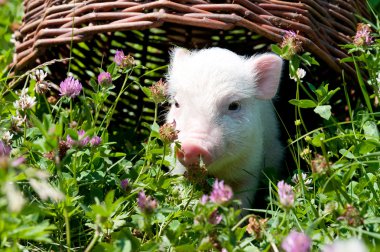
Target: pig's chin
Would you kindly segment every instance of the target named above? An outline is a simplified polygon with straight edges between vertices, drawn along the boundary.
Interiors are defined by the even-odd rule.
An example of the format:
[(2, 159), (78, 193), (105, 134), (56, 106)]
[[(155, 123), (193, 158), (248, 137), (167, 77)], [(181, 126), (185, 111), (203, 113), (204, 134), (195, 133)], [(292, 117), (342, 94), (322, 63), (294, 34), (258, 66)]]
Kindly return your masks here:
[(242, 155), (242, 156), (238, 157), (234, 156), (236, 157), (223, 156), (219, 159), (215, 159), (213, 163), (210, 164), (206, 167), (209, 174), (218, 178), (226, 181), (227, 182), (233, 183), (238, 182), (242, 180), (242, 178), (247, 178), (251, 175), (246, 173), (246, 171), (241, 169), (246, 165), (245, 163), (247, 162), (247, 158)]
[(231, 185), (237, 185), (241, 182), (242, 178), (247, 178), (250, 176), (246, 172), (241, 169), (242, 162), (237, 162), (236, 158), (232, 159), (233, 158), (226, 158), (224, 155), (221, 159), (216, 158), (214, 162), (207, 164), (208, 165), (199, 163), (187, 164), (186, 166), (177, 160), (176, 166), (172, 172), (174, 174), (183, 174), (188, 170), (196, 171), (201, 169), (206, 168), (208, 174), (222, 180)]

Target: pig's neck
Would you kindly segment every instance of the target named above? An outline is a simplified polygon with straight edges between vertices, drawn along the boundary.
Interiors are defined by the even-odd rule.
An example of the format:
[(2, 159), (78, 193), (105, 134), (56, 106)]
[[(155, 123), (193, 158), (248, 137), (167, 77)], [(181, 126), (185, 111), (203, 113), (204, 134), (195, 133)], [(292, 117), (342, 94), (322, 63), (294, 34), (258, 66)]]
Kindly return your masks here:
[(250, 208), (254, 200), (256, 191), (258, 186), (260, 176), (263, 169), (263, 164), (260, 160), (252, 158), (250, 160), (249, 158), (244, 160), (246, 161), (238, 164), (241, 166), (234, 166), (232, 165), (228, 168), (231, 168), (231, 173), (227, 174), (222, 173), (214, 175), (217, 177), (224, 180), (226, 184), (230, 185), (233, 190), (235, 198), (241, 200), (242, 203), (241, 208)]
[(260, 175), (260, 171), (262, 170), (263, 166), (261, 157), (263, 153), (261, 144), (255, 148), (254, 148), (256, 152), (253, 156), (251, 152), (247, 153), (242, 153), (238, 159), (235, 157), (230, 160), (221, 160), (221, 164), (217, 163), (212, 165), (209, 169), (209, 173), (214, 176), (225, 181), (229, 185), (234, 188), (238, 188), (250, 182), (255, 184)]

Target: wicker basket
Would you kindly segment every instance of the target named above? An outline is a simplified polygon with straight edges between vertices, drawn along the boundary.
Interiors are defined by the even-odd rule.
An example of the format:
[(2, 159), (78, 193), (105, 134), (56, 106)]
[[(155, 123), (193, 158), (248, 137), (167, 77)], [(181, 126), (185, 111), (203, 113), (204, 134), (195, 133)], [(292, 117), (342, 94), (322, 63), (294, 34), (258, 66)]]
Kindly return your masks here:
[(113, 1), (79, 0), (75, 1), (53, 0), (24, 0), (25, 15), (17, 40), (15, 65), (16, 69), (21, 69), (34, 62), (41, 57), (46, 49), (58, 45), (90, 40), (97, 34), (106, 34), (110, 32), (132, 30), (144, 30), (161, 27), (165, 24), (174, 24), (179, 25), (181, 29), (171, 29), (166, 32), (166, 43), (171, 44), (177, 44), (184, 46), (201, 47), (212, 44), (207, 33), (200, 36), (198, 41), (192, 37), (205, 28), (210, 30), (229, 31), (236, 29), (245, 28), (274, 42), (280, 42), (285, 31), (290, 30), (299, 31), (300, 38), (303, 42), (303, 47), (323, 59), (333, 70), (340, 71), (341, 67), (337, 60), (347, 55), (339, 48), (339, 44), (350, 42), (352, 37), (355, 33), (357, 21), (356, 14), (369, 18), (364, 0), (305, 0), (297, 1), (262, 0), (252, 1), (247, 0), (221, 1), (183, 0), (170, 1), (166, 0), (152, 1)]
[[(123, 48), (125, 52), (132, 54), (138, 62), (150, 68), (165, 65), (168, 61), (168, 50), (175, 45), (190, 48), (200, 48), (212, 46), (225, 47), (242, 54), (251, 54), (261, 49), (267, 49), (268, 44), (281, 42), (284, 34), (289, 30), (298, 31), (304, 50), (311, 52), (338, 74), (344, 68), (349, 74), (354, 72), (349, 64), (340, 64), (339, 59), (346, 57), (346, 52), (338, 45), (350, 42), (355, 34), (358, 20), (356, 14), (370, 19), (365, 0), (297, 0), (291, 1), (269, 0), (224, 0), (160, 0), (156, 1), (150, 0), (133, 1), (123, 0), (112, 1), (82, 0), (71, 1), (67, 0), (24, 0), (25, 14), (22, 25), (16, 35), (16, 51), (13, 66), (16, 71), (24, 70), (49, 60), (69, 57), (71, 46), (74, 59), (71, 63), (71, 71), (83, 80), (97, 75), (89, 71), (112, 60), (111, 49)], [(138, 89), (131, 89), (118, 109), (119, 117), (123, 119), (125, 128), (132, 129), (151, 118), (151, 110)], [(56, 82), (66, 77), (67, 63), (56, 63), (50, 67)], [(149, 84), (161, 77), (164, 71), (159, 71), (140, 78), (142, 84)]]

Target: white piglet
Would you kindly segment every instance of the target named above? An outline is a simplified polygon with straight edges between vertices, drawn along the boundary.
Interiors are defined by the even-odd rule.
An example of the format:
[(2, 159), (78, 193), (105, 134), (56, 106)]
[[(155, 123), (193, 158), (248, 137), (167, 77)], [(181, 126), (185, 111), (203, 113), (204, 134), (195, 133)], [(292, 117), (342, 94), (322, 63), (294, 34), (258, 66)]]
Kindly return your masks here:
[(172, 52), (168, 76), (168, 93), (172, 100), (172, 104), (167, 117), (167, 122), (176, 122), (176, 128), (179, 132), (178, 139), (181, 145), (181, 151), (177, 151), (177, 164), (172, 173), (176, 174), (183, 173), (187, 167), (191, 169), (194, 164), (198, 164), (201, 158), (207, 168), (208, 173), (224, 181), (231, 186), (237, 198), (242, 199), (242, 207), (249, 207), (252, 203), (262, 170), (266, 168), (278, 168), (282, 159), (282, 148), (279, 138), (279, 132), (276, 117), (271, 100), (276, 94), (280, 80), (282, 65), (282, 59), (275, 54), (267, 53), (246, 58), (238, 55), (226, 49), (214, 48), (192, 51), (176, 47)]

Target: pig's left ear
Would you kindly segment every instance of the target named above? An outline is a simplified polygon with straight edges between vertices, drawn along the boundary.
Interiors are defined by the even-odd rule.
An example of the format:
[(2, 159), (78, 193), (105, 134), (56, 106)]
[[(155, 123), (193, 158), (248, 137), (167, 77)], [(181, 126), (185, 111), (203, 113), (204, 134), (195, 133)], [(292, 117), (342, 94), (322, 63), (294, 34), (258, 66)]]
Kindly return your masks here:
[(261, 55), (253, 56), (248, 60), (253, 73), (255, 76), (256, 86), (257, 92), (256, 97), (259, 99), (270, 99), (274, 97), (277, 91), (279, 85), (281, 74), (283, 61), (280, 57), (274, 54), (270, 53), (266, 53)]

